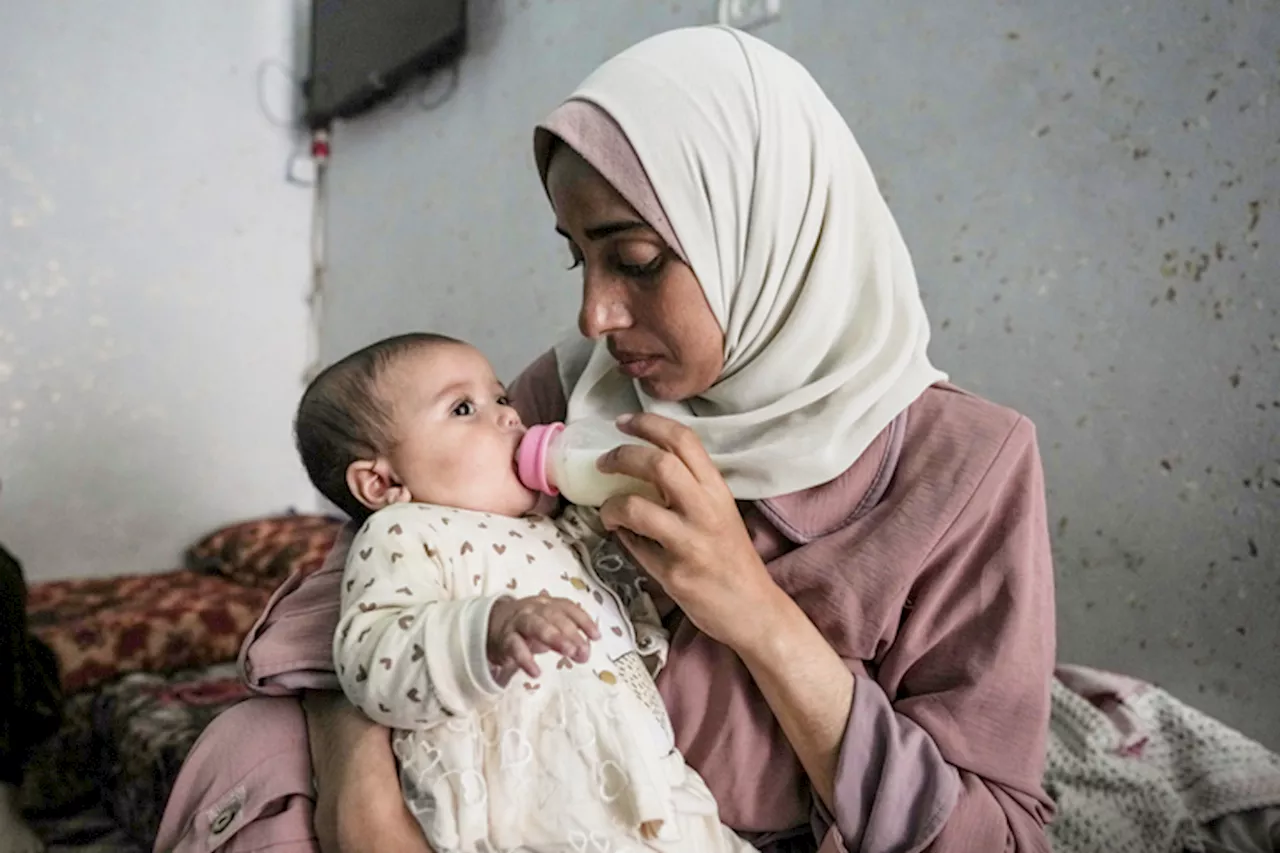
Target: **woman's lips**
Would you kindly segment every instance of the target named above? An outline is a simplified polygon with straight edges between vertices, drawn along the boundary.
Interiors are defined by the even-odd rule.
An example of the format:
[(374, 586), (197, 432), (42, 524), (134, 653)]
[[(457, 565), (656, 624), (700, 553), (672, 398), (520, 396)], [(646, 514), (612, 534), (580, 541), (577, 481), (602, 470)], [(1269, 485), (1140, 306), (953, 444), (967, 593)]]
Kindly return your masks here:
[(636, 354), (619, 353), (614, 355), (620, 369), (624, 374), (633, 379), (641, 379), (653, 373), (658, 367), (662, 360), (659, 356)]

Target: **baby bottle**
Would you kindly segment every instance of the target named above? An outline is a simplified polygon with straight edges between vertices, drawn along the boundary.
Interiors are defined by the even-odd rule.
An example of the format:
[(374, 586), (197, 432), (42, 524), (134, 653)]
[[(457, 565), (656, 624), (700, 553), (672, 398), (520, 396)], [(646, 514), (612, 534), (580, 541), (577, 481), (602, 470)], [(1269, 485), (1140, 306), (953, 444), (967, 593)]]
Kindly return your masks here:
[(529, 427), (517, 450), (517, 471), (520, 481), (528, 488), (551, 495), (563, 494), (568, 501), (581, 506), (598, 507), (614, 495), (640, 494), (658, 503), (663, 503), (656, 489), (647, 482), (624, 475), (602, 473), (595, 464), (601, 455), (623, 444), (647, 444), (642, 440), (623, 433), (611, 421), (595, 418), (574, 420), (570, 424), (554, 423)]

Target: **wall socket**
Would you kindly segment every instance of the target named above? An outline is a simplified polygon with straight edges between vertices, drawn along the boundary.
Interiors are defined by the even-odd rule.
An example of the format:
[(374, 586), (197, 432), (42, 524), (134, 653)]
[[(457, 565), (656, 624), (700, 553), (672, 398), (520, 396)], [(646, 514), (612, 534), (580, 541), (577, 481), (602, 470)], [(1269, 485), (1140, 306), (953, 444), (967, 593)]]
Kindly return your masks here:
[(718, 20), (720, 24), (743, 30), (750, 30), (772, 22), (781, 16), (781, 0), (719, 0), (718, 9)]

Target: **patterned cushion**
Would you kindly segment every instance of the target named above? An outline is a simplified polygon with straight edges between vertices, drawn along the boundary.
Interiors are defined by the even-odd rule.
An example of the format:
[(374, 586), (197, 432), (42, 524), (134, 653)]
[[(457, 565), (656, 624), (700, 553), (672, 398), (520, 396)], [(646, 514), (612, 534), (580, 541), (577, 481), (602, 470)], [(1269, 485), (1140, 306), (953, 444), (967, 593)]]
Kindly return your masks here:
[(30, 630), (50, 647), (58, 658), (64, 692), (68, 694), (92, 688), (121, 674), (138, 671), (165, 672), (235, 660), (241, 642), (268, 601), (270, 591), (234, 583), (223, 577), (187, 570), (158, 574), (57, 581), (32, 586), (27, 603)]
[(293, 514), (245, 521), (214, 531), (190, 546), (186, 554), (186, 566), (190, 569), (219, 574), (238, 583), (272, 591), (294, 572), (309, 573), (319, 568), (343, 524), (342, 520), (326, 516)]

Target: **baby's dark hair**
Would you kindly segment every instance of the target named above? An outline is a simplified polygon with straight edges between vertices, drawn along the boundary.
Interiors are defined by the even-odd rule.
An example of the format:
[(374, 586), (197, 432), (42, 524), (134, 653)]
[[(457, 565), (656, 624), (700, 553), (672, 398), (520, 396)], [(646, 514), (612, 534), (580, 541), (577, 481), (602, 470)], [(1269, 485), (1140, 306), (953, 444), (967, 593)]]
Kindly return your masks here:
[(294, 425), (295, 442), (303, 464), (312, 483), (323, 496), (357, 521), (371, 513), (351, 492), (347, 484), (347, 470), (353, 462), (373, 459), (389, 451), (392, 440), (392, 412), (389, 404), (378, 392), (377, 383), (387, 369), (399, 358), (423, 347), (459, 343), (456, 339), (432, 333), (411, 333), (384, 339), (351, 354), (323, 370), (307, 387), (299, 404)]

